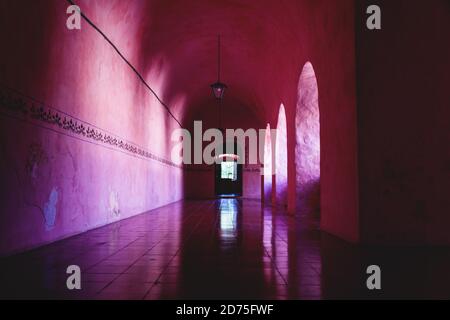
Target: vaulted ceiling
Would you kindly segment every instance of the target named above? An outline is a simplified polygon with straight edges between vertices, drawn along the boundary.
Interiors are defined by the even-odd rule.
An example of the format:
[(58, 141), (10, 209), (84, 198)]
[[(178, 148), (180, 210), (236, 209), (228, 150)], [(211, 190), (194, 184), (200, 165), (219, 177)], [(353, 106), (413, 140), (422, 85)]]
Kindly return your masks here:
[(280, 104), (287, 83), (291, 81), (294, 88), (302, 67), (298, 55), (306, 40), (301, 27), (305, 25), (306, 13), (314, 11), (315, 1), (286, 0), (282, 1), (243, 1), (231, 0), (221, 1), (199, 0), (195, 1), (177, 0), (140, 0), (111, 0), (95, 1), (79, 0), (77, 3), (88, 17), (108, 36), (136, 67), (153, 88), (169, 106), (176, 116), (185, 121), (200, 117), (204, 108), (209, 108), (215, 102), (208, 86), (217, 80), (217, 35), (221, 34), (222, 44), (222, 73), (221, 80), (229, 86), (223, 106), (234, 104), (249, 108), (260, 121), (265, 120)]

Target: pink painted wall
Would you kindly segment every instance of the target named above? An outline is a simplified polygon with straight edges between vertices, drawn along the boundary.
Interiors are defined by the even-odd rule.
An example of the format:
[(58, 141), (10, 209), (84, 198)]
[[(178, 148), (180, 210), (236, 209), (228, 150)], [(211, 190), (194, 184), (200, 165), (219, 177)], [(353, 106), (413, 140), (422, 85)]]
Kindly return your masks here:
[(382, 11), (382, 30), (371, 32), (365, 28), (365, 9), (372, 1), (358, 1), (357, 22), (357, 39), (359, 163), (360, 205), (362, 241), (369, 243), (400, 244), (450, 244), (450, 205), (448, 193), (450, 189), (449, 162), (450, 95), (449, 91), (450, 77), (450, 2), (443, 0), (435, 0), (422, 3), (414, 1), (399, 0), (395, 1), (378, 1)]
[[(183, 195), (183, 173), (182, 169), (149, 158), (153, 155), (170, 161), (169, 139), (171, 130), (177, 126), (162, 107), (143, 87), (136, 77), (106, 42), (84, 22), (81, 31), (69, 31), (66, 27), (66, 1), (13, 1), (0, 2), (0, 41), (4, 46), (0, 53), (0, 77), (2, 97), (0, 108), (0, 141), (1, 153), (0, 164), (2, 212), (0, 216), (0, 255), (10, 254), (75, 234), (182, 199)], [(105, 29), (112, 39), (132, 61), (140, 61), (138, 36), (141, 13), (137, 4), (133, 6), (120, 1), (104, 1), (100, 2), (80, 1), (84, 12)], [(26, 114), (14, 107), (12, 100), (19, 97), (5, 90), (4, 86), (12, 87), (59, 110), (51, 114), (67, 112), (67, 119), (79, 118), (79, 123), (104, 135), (111, 131), (116, 138), (133, 142), (135, 146), (152, 154), (144, 156), (59, 126), (30, 111), (32, 101), (25, 99)]]

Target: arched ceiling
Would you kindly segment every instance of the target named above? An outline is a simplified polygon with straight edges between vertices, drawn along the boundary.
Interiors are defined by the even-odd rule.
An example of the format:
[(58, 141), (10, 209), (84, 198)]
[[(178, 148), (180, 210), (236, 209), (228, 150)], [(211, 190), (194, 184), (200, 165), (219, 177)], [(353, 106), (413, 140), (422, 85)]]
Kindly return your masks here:
[[(217, 80), (217, 34), (221, 35), (222, 51), (221, 80), (229, 86), (224, 99), (248, 107), (261, 120), (265, 119), (269, 108), (279, 108), (283, 88), (290, 77), (297, 80), (300, 66), (297, 56), (302, 47), (300, 35), (302, 16), (306, 6), (313, 6), (312, 1), (290, 0), (273, 1), (227, 0), (220, 1), (202, 0), (191, 1), (185, 0), (119, 0), (106, 2), (94, 6), (87, 1), (80, 0), (80, 4), (87, 6), (86, 14), (95, 16), (100, 22), (99, 26), (107, 34), (111, 34), (112, 40), (130, 56), (130, 60), (181, 121), (189, 121), (214, 102), (209, 86)], [(105, 6), (109, 10), (107, 14), (95, 13), (90, 11), (104, 10)]]

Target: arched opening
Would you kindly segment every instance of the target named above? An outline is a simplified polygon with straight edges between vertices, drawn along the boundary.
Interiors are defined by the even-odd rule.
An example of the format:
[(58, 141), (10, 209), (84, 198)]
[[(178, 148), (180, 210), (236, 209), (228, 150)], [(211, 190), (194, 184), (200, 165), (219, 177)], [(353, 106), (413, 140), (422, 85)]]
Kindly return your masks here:
[(281, 104), (279, 111), (278, 117), (276, 138), (275, 151), (275, 200), (277, 205), (287, 206), (288, 177), (287, 166), (287, 133), (286, 116), (285, 109), (283, 104)]
[(272, 182), (274, 174), (273, 162), (272, 157), (273, 157), (272, 148), (272, 142), (271, 129), (270, 124), (267, 124), (265, 133), (264, 148), (264, 160), (263, 193), (262, 198), (264, 203), (271, 203), (272, 199)]
[[(238, 162), (240, 153), (242, 156), (241, 147), (234, 141), (227, 141), (222, 147), (224, 153), (219, 155), (217, 163), (215, 165), (215, 191), (216, 197), (237, 197), (242, 196), (243, 184), (242, 164)], [(233, 150), (233, 153), (227, 153), (227, 150)]]
[(307, 62), (304, 66), (299, 79), (298, 90), (298, 98), (296, 108), (296, 116), (295, 120), (296, 126), (296, 148), (295, 152), (296, 174), (296, 202), (297, 212), (304, 214), (313, 214), (318, 216), (320, 213), (320, 117), (318, 101), (318, 88), (315, 73), (311, 63)]

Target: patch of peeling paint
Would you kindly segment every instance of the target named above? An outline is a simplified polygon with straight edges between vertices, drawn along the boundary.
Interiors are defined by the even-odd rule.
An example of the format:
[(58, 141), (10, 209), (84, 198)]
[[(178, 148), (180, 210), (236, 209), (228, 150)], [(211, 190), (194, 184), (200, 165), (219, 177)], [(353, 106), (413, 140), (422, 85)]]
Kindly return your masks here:
[(47, 156), (41, 144), (36, 143), (32, 143), (29, 148), (28, 156), (27, 158), (26, 169), (28, 173), (33, 179), (37, 179), (37, 171), (39, 166), (48, 161), (48, 160)]
[(56, 206), (58, 202), (58, 196), (59, 198), (58, 190), (55, 186), (50, 193), (48, 202), (45, 204), (44, 211), (45, 222), (46, 230), (48, 231), (52, 230), (55, 224), (57, 212)]
[(119, 217), (120, 215), (119, 195), (118, 192), (111, 190), (109, 194), (109, 211), (112, 215), (114, 217)]

